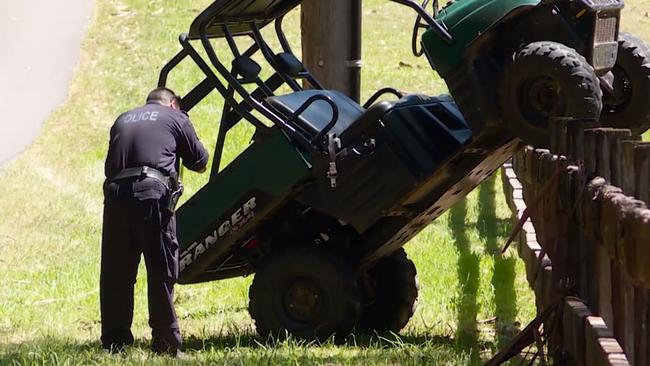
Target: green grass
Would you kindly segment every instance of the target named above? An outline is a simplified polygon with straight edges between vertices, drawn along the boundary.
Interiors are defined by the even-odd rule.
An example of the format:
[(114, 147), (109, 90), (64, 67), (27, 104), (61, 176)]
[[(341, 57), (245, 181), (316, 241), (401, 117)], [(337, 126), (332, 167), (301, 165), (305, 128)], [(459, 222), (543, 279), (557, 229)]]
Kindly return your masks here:
[[(623, 17), (622, 30), (628, 32), (635, 34), (650, 43), (650, 0), (628, 0), (625, 2), (626, 6), (623, 12)], [(643, 141), (650, 141), (650, 130), (643, 135)]]
[[(83, 44), (83, 55), (66, 103), (46, 122), (40, 137), (25, 153), (0, 173), (0, 279), (0, 364), (166, 364), (173, 361), (149, 353), (144, 269), (137, 284), (134, 332), (139, 344), (122, 356), (111, 356), (99, 349), (98, 273), (101, 224), (103, 166), (109, 127), (120, 112), (138, 105), (156, 82), (159, 69), (179, 48), (176, 37), (210, 1), (196, 1), (187, 9), (178, 1), (98, 0), (94, 20)], [(455, 365), (478, 364), (502, 345), (534, 315), (534, 298), (526, 283), (522, 263), (510, 253), (503, 257), (495, 254), (511, 227), (510, 214), (501, 195), (500, 180), (493, 178), (425, 230), (406, 247), (418, 268), (422, 290), (417, 313), (400, 336), (352, 338), (344, 345), (313, 345), (291, 340), (277, 344), (267, 344), (256, 338), (247, 308), (248, 277), (193, 286), (178, 286), (176, 305), (191, 362), (226, 364), (436, 364)], [(434, 76), (424, 59), (414, 59), (409, 52), (412, 12), (381, 0), (365, 0), (364, 5), (364, 47), (363, 96), (385, 85), (432, 94), (444, 92), (444, 83)], [(214, 146), (221, 100), (215, 93), (191, 114), (205, 146)], [(650, 26), (641, 9), (648, 9), (649, 0), (627, 2), (635, 10), (627, 12), (626, 24), (648, 39)], [(172, 75), (170, 84), (179, 91), (187, 91), (199, 78), (197, 71), (188, 65)], [(249, 142), (250, 129), (235, 129), (225, 155), (230, 160)], [(294, 13), (286, 23), (292, 43), (298, 45), (298, 14)], [(189, 196), (205, 183), (206, 176), (187, 175)]]

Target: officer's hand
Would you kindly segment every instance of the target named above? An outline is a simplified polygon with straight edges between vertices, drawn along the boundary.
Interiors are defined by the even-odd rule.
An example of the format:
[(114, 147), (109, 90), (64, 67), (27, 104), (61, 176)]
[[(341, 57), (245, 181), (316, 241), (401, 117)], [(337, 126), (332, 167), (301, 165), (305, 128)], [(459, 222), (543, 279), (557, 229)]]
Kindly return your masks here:
[(207, 166), (204, 166), (195, 172), (200, 173), (201, 173), (201, 174), (206, 172), (207, 170)]

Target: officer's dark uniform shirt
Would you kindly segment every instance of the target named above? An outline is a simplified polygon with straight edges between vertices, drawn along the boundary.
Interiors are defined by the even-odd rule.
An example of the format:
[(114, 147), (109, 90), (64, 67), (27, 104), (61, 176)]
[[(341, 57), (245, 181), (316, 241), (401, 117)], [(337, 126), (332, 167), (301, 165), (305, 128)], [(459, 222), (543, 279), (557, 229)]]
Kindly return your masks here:
[[(148, 166), (156, 169), (168, 176), (177, 174), (178, 170), (177, 161), (177, 155), (183, 159), (183, 165), (194, 171), (201, 169), (207, 164), (208, 154), (199, 139), (188, 117), (185, 113), (154, 102), (150, 102), (143, 106), (127, 112), (118, 117), (110, 132), (109, 148), (105, 164), (105, 175), (108, 181), (118, 174), (122, 169), (143, 166)], [(159, 199), (165, 194), (166, 189), (162, 183), (154, 179), (144, 179), (133, 182), (133, 195), (140, 200), (151, 199)]]

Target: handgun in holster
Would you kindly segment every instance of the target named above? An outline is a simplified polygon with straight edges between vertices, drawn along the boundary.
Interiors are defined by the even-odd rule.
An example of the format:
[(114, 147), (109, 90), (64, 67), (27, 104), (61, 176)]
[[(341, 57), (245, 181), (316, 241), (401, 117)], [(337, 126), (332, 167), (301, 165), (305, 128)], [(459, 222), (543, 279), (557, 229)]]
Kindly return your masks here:
[(167, 196), (166, 203), (164, 208), (170, 212), (174, 213), (179, 200), (183, 193), (184, 188), (177, 174), (173, 173), (169, 178), (169, 190)]

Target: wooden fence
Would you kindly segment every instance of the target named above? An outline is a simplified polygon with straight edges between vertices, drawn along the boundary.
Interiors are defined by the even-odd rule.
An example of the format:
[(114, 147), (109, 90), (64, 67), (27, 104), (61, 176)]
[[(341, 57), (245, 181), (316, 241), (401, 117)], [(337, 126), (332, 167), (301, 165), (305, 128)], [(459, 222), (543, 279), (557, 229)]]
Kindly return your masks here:
[(528, 206), (530, 216), (516, 239), (519, 253), (526, 264), (528, 280), (535, 291), (538, 310), (543, 310), (560, 300), (564, 302), (563, 311), (557, 315), (561, 317), (562, 335), (553, 346), (565, 357), (579, 365), (650, 365), (650, 211), (645, 202), (650, 202), (650, 143), (635, 140), (628, 130), (605, 128), (590, 128), (589, 123), (565, 120), (552, 122), (553, 139), (551, 151), (527, 147), (513, 158), (503, 169), (504, 188), (509, 205), (519, 220)]

